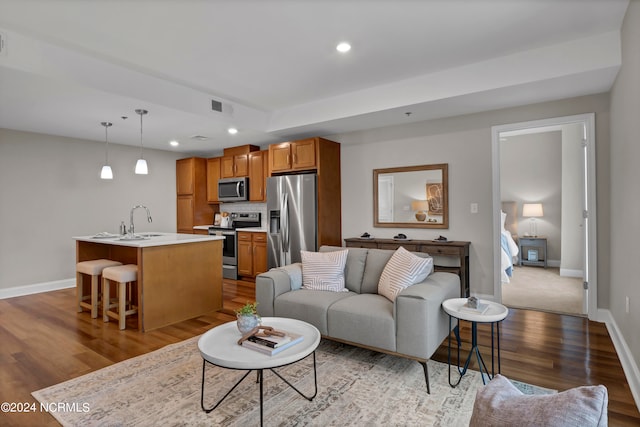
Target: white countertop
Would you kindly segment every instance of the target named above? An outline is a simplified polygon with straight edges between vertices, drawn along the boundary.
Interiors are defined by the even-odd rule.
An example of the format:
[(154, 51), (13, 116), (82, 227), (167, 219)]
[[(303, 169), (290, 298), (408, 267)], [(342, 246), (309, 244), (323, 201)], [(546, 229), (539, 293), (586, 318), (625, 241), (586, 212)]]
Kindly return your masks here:
[(159, 236), (153, 236), (138, 240), (122, 240), (122, 236), (118, 235), (114, 235), (110, 237), (81, 236), (73, 237), (74, 240), (88, 242), (133, 247), (150, 247), (199, 242), (206, 241), (223, 240), (224, 236), (209, 235), (187, 234), (152, 232), (135, 233), (140, 235), (155, 234)]
[[(249, 227), (247, 228), (237, 228), (236, 231), (251, 232), (267, 232), (267, 228), (257, 227)], [(213, 227), (213, 225), (197, 225), (199, 226), (194, 226), (193, 229), (200, 230), (207, 230), (210, 228), (208, 227)]]
[(247, 232), (267, 232), (267, 230), (266, 228), (256, 227), (250, 227), (248, 228), (240, 228), (236, 229), (236, 231)]
[(202, 225), (194, 226), (193, 229), (200, 230), (207, 230), (210, 228), (208, 227), (213, 227), (213, 224), (209, 225)]

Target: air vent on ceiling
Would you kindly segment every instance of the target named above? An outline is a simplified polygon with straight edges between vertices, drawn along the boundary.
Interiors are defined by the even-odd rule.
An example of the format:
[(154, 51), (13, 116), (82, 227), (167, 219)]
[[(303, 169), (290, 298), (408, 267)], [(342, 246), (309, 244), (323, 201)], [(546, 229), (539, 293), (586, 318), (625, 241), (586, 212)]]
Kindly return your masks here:
[(216, 100), (212, 100), (211, 102), (212, 108), (213, 111), (222, 112), (222, 106), (223, 108), (222, 102)]
[(205, 141), (209, 139), (210, 138), (205, 136), (199, 135), (194, 135), (190, 136), (190, 140), (191, 139), (199, 141)]
[(0, 56), (6, 56), (7, 48), (6, 34), (1, 32), (0, 33)]

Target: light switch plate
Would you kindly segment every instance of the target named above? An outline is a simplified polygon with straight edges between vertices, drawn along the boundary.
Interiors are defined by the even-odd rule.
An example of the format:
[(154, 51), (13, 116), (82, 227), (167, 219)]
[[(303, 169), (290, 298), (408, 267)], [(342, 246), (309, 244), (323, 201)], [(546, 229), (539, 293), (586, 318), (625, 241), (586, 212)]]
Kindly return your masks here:
[(478, 203), (471, 203), (470, 208), (470, 212), (474, 214), (478, 213)]

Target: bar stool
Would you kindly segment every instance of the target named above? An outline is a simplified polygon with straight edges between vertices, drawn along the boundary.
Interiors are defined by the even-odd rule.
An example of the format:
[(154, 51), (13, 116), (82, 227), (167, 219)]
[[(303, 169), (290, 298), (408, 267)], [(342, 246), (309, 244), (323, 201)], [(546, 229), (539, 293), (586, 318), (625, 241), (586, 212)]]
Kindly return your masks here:
[[(137, 306), (133, 305), (131, 296), (132, 292), (133, 282), (137, 282), (137, 276), (138, 270), (137, 265), (131, 264), (105, 268), (102, 275), (103, 311), (103, 318), (104, 322), (108, 322), (110, 317), (119, 320), (119, 329), (122, 330), (126, 328), (126, 316), (137, 313), (138, 311)], [(117, 283), (116, 298), (112, 300), (110, 297), (110, 289), (112, 281)], [(117, 311), (110, 310), (115, 307)]]
[[(98, 318), (99, 296), (99, 278), (105, 268), (122, 265), (122, 263), (106, 259), (93, 260), (78, 262), (76, 265), (76, 285), (78, 306), (76, 311), (82, 312), (84, 307), (91, 311), (91, 318)], [(83, 275), (87, 275), (91, 276), (91, 285), (90, 294), (84, 294), (84, 288)]]

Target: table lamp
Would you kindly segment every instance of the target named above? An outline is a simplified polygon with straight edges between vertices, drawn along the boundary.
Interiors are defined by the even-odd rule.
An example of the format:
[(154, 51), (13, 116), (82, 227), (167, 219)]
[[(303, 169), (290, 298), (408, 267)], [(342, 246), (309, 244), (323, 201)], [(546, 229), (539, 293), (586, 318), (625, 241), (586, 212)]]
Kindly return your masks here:
[(413, 211), (416, 211), (415, 216), (417, 221), (425, 221), (427, 215), (424, 211), (428, 211), (429, 206), (427, 200), (414, 200), (411, 205)]
[(537, 230), (536, 217), (543, 217), (543, 207), (541, 203), (523, 203), (523, 217), (527, 217), (530, 218), (530, 234), (533, 238), (537, 236)]

